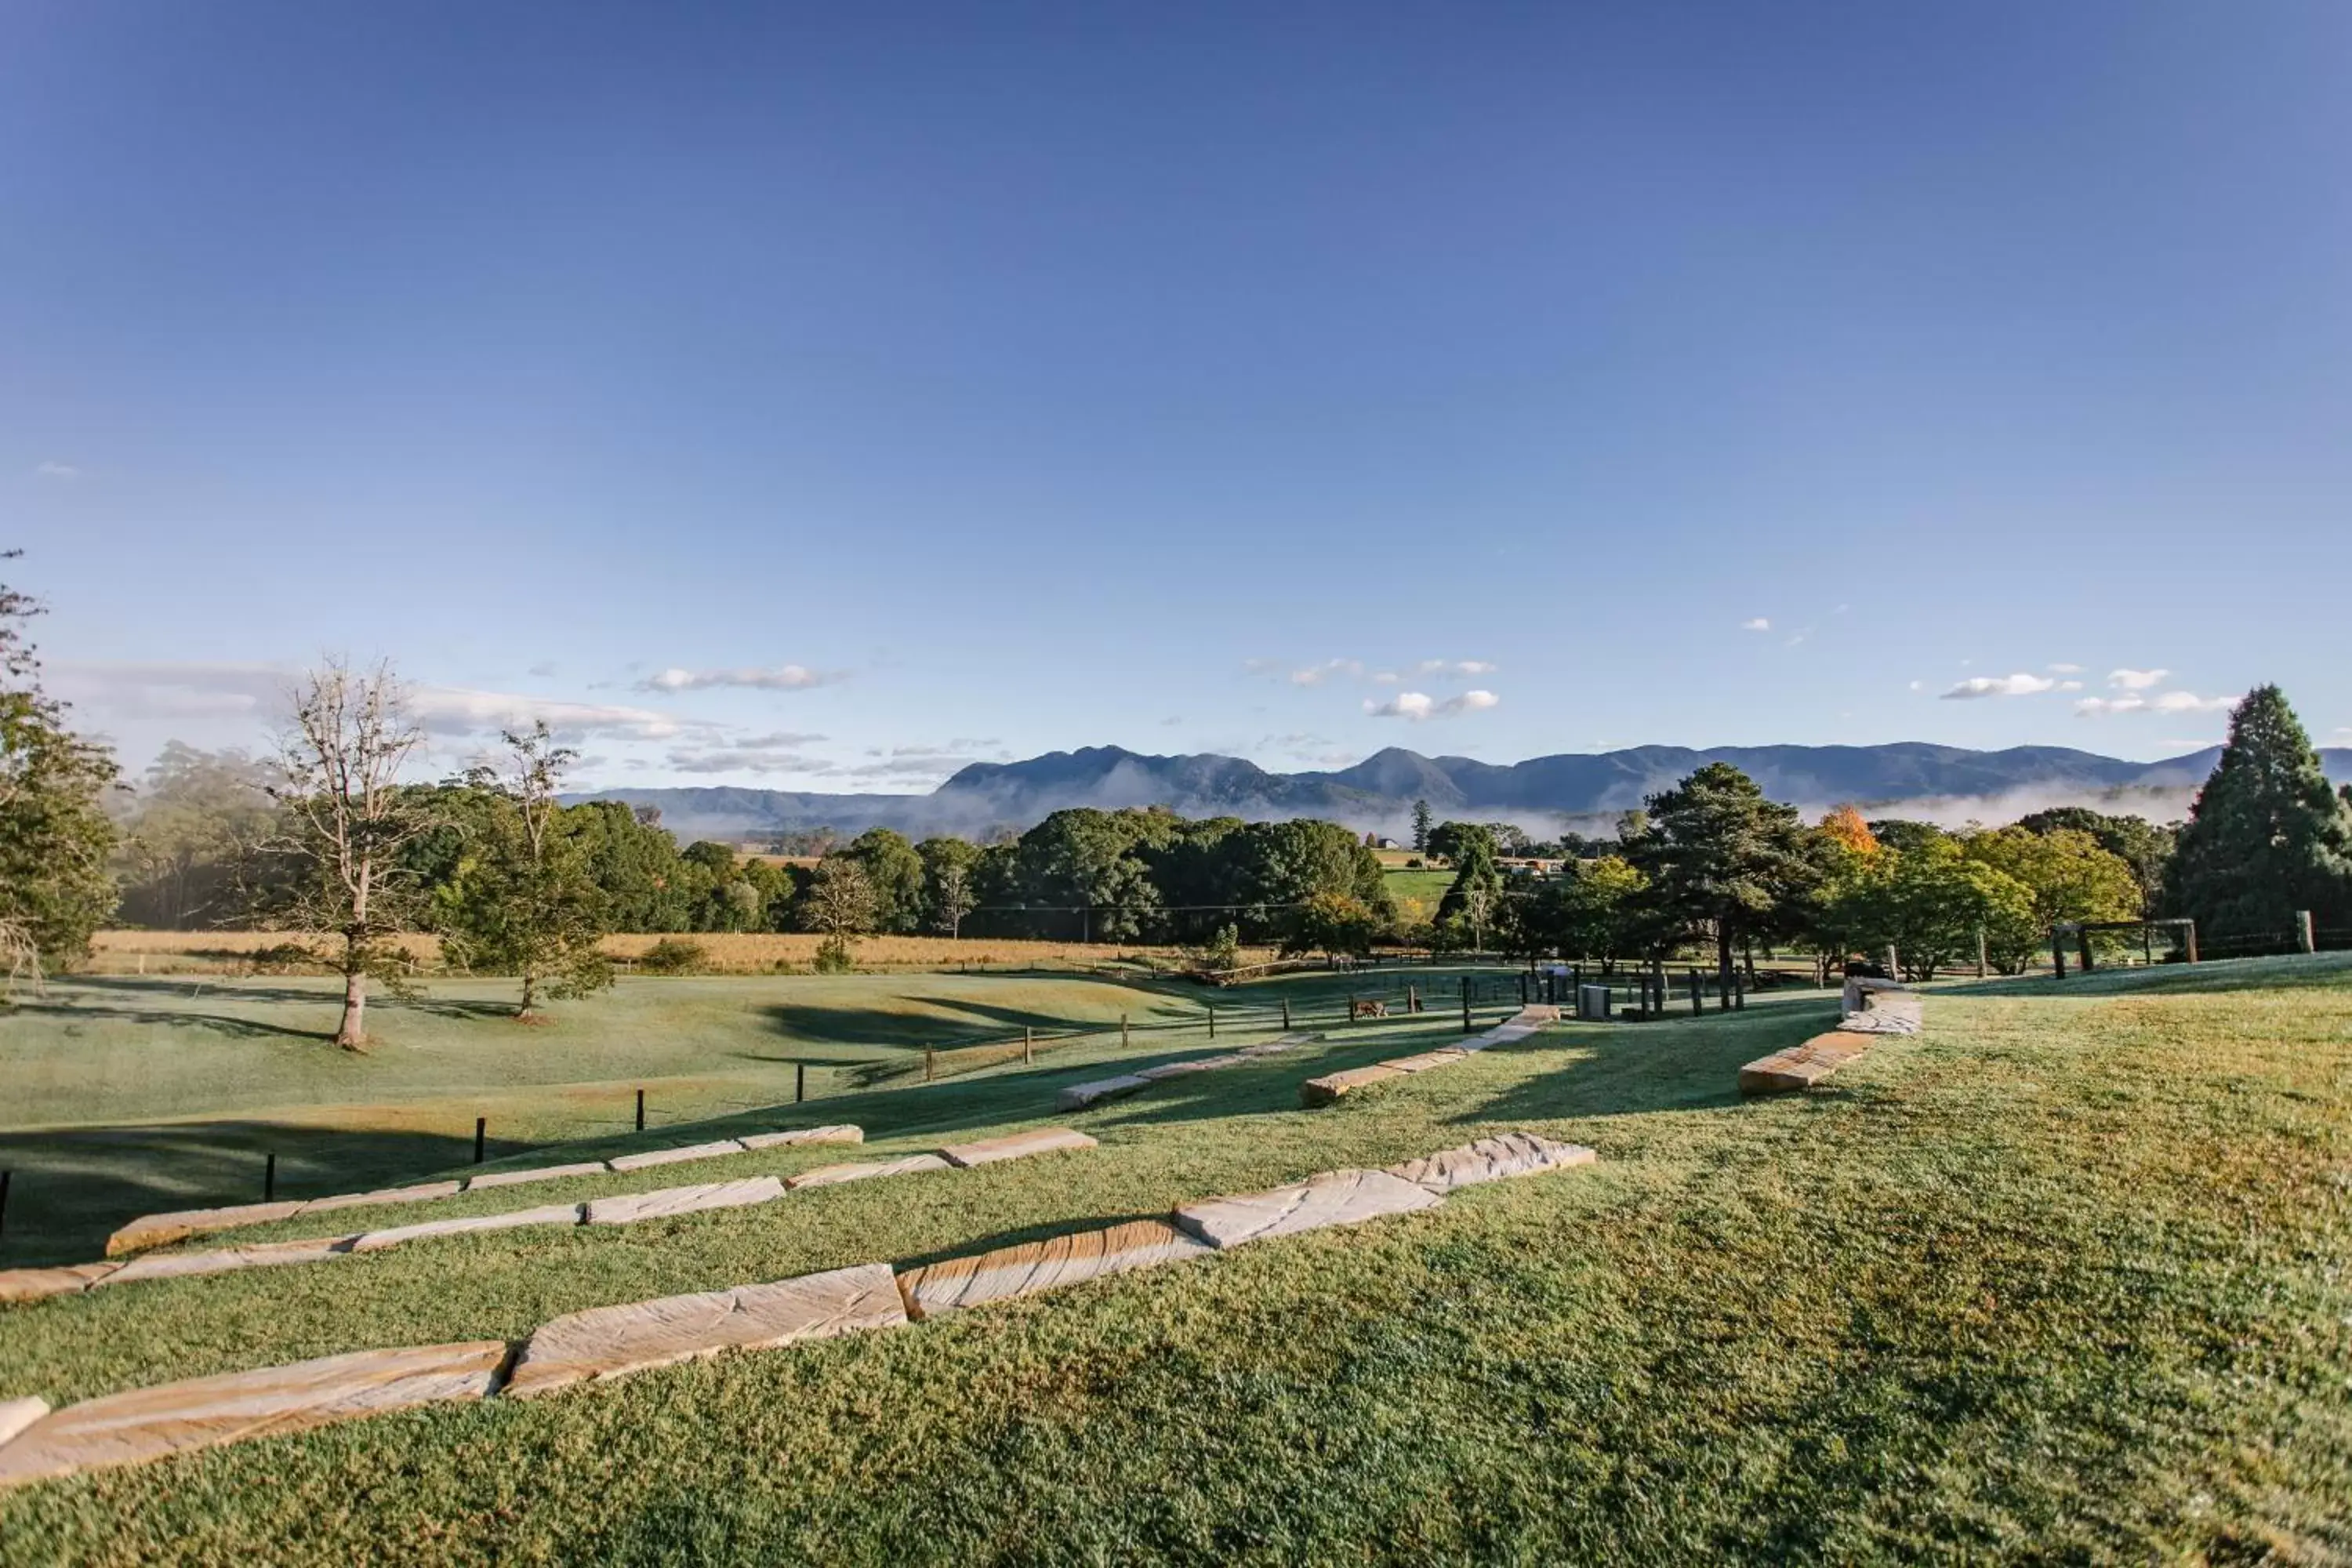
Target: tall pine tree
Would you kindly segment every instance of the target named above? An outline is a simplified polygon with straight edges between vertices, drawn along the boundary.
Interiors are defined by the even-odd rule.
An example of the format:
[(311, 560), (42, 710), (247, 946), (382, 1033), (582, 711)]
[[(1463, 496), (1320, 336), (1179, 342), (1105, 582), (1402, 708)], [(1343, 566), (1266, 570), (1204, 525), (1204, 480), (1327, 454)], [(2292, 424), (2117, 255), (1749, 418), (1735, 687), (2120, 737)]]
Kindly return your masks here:
[(2200, 934), (2221, 939), (2243, 936), (2284, 937), (2292, 931), (2296, 911), (2309, 910), (2319, 926), (2352, 924), (2352, 807), (2332, 788), (2306, 732), (2277, 686), (2268, 685), (2252, 689), (2233, 711), (2228, 740), (2218, 765), (2193, 805), (2167, 879), (2168, 901), (2174, 912), (2196, 920)]

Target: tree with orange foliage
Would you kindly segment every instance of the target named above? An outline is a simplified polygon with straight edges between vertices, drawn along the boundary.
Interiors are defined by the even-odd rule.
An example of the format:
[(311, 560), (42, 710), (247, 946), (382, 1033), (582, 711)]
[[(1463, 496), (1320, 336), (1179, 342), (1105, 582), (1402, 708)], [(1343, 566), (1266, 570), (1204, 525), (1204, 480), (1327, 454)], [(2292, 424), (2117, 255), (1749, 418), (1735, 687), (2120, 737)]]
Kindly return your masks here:
[(1865, 859), (1873, 858), (1880, 852), (1882, 846), (1856, 808), (1850, 804), (1839, 805), (1825, 815), (1819, 825), (1822, 831), (1852, 854)]

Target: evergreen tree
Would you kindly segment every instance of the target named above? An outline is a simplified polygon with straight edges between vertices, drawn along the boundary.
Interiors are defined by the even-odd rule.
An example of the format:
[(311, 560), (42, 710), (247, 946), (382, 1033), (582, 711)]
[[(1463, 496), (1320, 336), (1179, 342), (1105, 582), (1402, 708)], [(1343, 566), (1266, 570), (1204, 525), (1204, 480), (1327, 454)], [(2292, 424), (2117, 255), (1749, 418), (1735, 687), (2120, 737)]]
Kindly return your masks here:
[(2309, 910), (2321, 926), (2352, 923), (2352, 811), (2331, 786), (2305, 731), (2276, 685), (2266, 685), (2252, 690), (2234, 710), (2221, 758), (2193, 805), (2168, 872), (2166, 900), (2175, 912), (2196, 920), (2201, 937), (2282, 936), (2292, 930), (2296, 910)]
[(1433, 820), (1433, 812), (1426, 798), (1415, 800), (1412, 810), (1412, 848), (1418, 853), (1426, 853), (1429, 848), (1429, 841)]
[(1503, 889), (1492, 838), (1482, 829), (1462, 833), (1455, 840), (1456, 877), (1439, 904), (1437, 918), (1440, 925), (1455, 919), (1468, 925), (1474, 948), (1483, 947), (1486, 931), (1498, 912)]
[(1648, 798), (1645, 825), (1627, 845), (1629, 859), (1651, 879), (1654, 908), (1688, 931), (1711, 932), (1717, 947), (1718, 973), (1728, 984), (1735, 951), (1747, 937), (1770, 933), (1776, 916), (1813, 885), (1818, 871), (1807, 854), (1807, 834), (1795, 808), (1767, 800), (1757, 784), (1738, 768), (1717, 762), (1701, 767), (1668, 792)]

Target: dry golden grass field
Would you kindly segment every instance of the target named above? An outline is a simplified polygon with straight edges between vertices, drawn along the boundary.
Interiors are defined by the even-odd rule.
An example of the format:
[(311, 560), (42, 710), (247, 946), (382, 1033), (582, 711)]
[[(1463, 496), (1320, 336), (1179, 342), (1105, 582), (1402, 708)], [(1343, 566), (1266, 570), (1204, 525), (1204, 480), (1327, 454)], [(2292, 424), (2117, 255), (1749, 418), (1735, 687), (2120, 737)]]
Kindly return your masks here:
[[(125, 974), (306, 973), (317, 967), (282, 958), (288, 945), (304, 940), (287, 932), (116, 931), (97, 932), (89, 959), (75, 966), (76, 973)], [(861, 971), (1013, 968), (1087, 969), (1125, 961), (1172, 966), (1181, 960), (1181, 949), (979, 938), (953, 940), (933, 936), (867, 936), (855, 941), (855, 962)], [(616, 959), (634, 963), (664, 940), (691, 942), (703, 950), (702, 973), (781, 973), (811, 968), (821, 937), (811, 933), (757, 933), (616, 934), (605, 940), (604, 950)], [(439, 943), (429, 935), (404, 938), (404, 944), (422, 971), (440, 969)], [(1244, 963), (1269, 963), (1276, 955), (1272, 950), (1245, 949)]]

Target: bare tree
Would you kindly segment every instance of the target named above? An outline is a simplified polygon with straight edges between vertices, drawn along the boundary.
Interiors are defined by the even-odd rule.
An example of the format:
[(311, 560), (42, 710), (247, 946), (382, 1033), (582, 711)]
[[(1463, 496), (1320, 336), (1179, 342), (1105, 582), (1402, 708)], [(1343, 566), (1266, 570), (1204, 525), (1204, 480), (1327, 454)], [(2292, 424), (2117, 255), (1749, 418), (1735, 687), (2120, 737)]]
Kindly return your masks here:
[(404, 689), (387, 663), (359, 672), (332, 658), (309, 672), (290, 694), (291, 720), (278, 742), (281, 780), (270, 792), (286, 809), (289, 832), (283, 848), (298, 872), (289, 884), (282, 922), (331, 939), (334, 945), (320, 958), (344, 976), (343, 1007), (334, 1043), (349, 1050), (364, 1050), (367, 984), (372, 976), (399, 988), (404, 958), (396, 938), (407, 928), (408, 902), (396, 863), (401, 847), (432, 824), (398, 781), (400, 771), (424, 737), (407, 712)]

